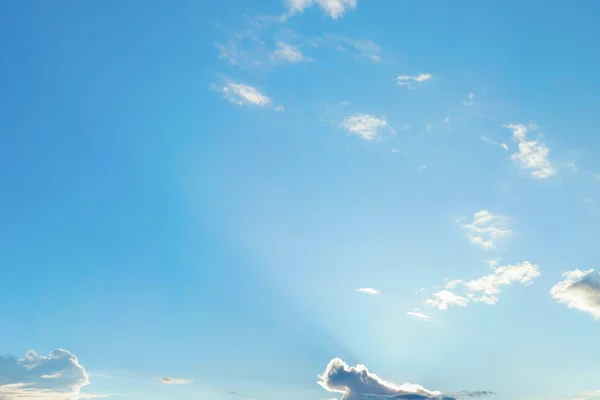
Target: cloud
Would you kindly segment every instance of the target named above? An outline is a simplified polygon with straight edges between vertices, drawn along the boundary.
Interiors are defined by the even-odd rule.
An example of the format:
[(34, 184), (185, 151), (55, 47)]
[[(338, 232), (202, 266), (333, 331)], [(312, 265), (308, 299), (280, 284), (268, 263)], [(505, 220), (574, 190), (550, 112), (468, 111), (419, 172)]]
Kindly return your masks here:
[(576, 269), (563, 274), (565, 279), (552, 287), (550, 292), (551, 296), (559, 302), (565, 304), (570, 308), (572, 308), (589, 313), (596, 319), (600, 319), (600, 274), (595, 274), (593, 269), (583, 271)]
[(600, 399), (600, 390), (596, 390), (598, 391), (592, 391), (584, 392), (579, 395), (575, 397), (571, 397), (567, 400), (585, 400)]
[(421, 84), (432, 79), (434, 77), (429, 73), (421, 73), (416, 76), (402, 75), (397, 78), (397, 84), (403, 86), (413, 88), (417, 85)]
[[(425, 300), (425, 304), (438, 308), (441, 310), (447, 310), (449, 306), (467, 306), (469, 302), (479, 302), (487, 304), (495, 304), (499, 301), (496, 295), (500, 293), (500, 287), (510, 285), (514, 283), (520, 283), (524, 285), (530, 285), (540, 274), (539, 267), (530, 263), (528, 260), (514, 265), (497, 266), (496, 262), (491, 262), (492, 269), (492, 273), (470, 281), (456, 280), (452, 280), (445, 285), (445, 289), (434, 293), (433, 298)], [(461, 288), (464, 296), (461, 296), (447, 290)]]
[(459, 306), (463, 307), (467, 305), (469, 301), (467, 298), (457, 295), (447, 290), (442, 290), (433, 294), (434, 298), (425, 300), (425, 304), (438, 308), (440, 310), (447, 310), (451, 306)]
[(486, 249), (491, 249), (496, 247), (496, 243), (499, 238), (513, 235), (509, 226), (507, 217), (496, 215), (486, 210), (482, 210), (474, 214), (473, 221), (461, 226), (468, 231), (467, 236), (471, 243), (484, 247)]
[(357, 0), (286, 0), (287, 12), (282, 17), (282, 21), (297, 13), (302, 13), (307, 9), (317, 4), (324, 14), (330, 16), (333, 20), (340, 18), (348, 11), (356, 8), (357, 4)]
[(417, 169), (418, 171), (422, 171), (426, 169), (427, 169), (427, 165), (423, 164), (422, 164), (418, 166)]
[(531, 175), (537, 179), (543, 179), (548, 178), (556, 174), (556, 172), (548, 158), (549, 154), (549, 149), (543, 142), (535, 140), (527, 140), (527, 136), (529, 129), (533, 126), (528, 127), (522, 124), (508, 124), (502, 126), (513, 131), (513, 139), (518, 142), (519, 152), (512, 155), (511, 158), (521, 169), (531, 170)]
[(284, 111), (284, 107), (280, 105), (274, 105), (271, 99), (262, 93), (257, 89), (249, 85), (238, 83), (233, 83), (231, 82), (221, 86), (215, 86), (218, 91), (223, 95), (221, 96), (234, 104), (241, 106), (255, 106), (263, 108), (266, 107), (274, 109), (276, 111), (280, 112)]
[(352, 54), (357, 58), (366, 58), (372, 61), (377, 62), (381, 61), (381, 46), (370, 40), (361, 40), (339, 35), (327, 34), (322, 36), (314, 37), (307, 41), (307, 45), (314, 48), (326, 48), (333, 49), (339, 52), (343, 52)]
[(464, 105), (469, 106), (473, 105), (475, 97), (476, 97), (474, 93), (470, 92), (468, 94), (468, 99), (470, 100), (463, 102)]
[(388, 129), (393, 133), (394, 131), (389, 125), (386, 120), (380, 119), (368, 114), (356, 114), (347, 118), (339, 125), (351, 134), (357, 135), (366, 140), (371, 140), (379, 138), (383, 129)]
[(575, 173), (579, 172), (579, 169), (576, 163), (572, 162), (569, 162), (564, 165), (573, 172)]
[(75, 355), (65, 350), (60, 349), (54, 351), (47, 357), (38, 355), (35, 351), (29, 350), (23, 358), (18, 358), (7, 356), (0, 356), (0, 399), (5, 400), (21, 399), (32, 400), (73, 400), (106, 397), (106, 395), (81, 394), (81, 389), (89, 384), (89, 376)]
[(159, 377), (161, 378), (155, 378), (159, 381), (164, 384), (171, 385), (183, 385), (192, 384), (194, 380), (190, 380), (181, 378), (163, 377)]
[(414, 310), (412, 311), (407, 312), (407, 315), (416, 319), (424, 321), (428, 321), (432, 318), (416, 310)]
[(482, 135), (480, 136), (481, 140), (482, 140), (487, 143), (494, 145), (498, 144), (497, 143), (486, 136), (484, 135)]
[(372, 288), (359, 288), (355, 291), (362, 293), (370, 295), (377, 295), (381, 293), (380, 290), (379, 290)]
[(404, 399), (417, 400), (431, 399), (446, 400), (457, 400), (457, 398), (443, 395), (441, 392), (428, 390), (419, 385), (407, 383), (400, 385), (385, 381), (369, 371), (366, 366), (360, 364), (352, 367), (347, 364), (338, 357), (330, 361), (323, 374), (319, 376), (318, 384), (329, 392), (343, 394), (341, 400), (391, 399), (398, 400)]
[(271, 55), (272, 58), (276, 60), (293, 63), (304, 61), (308, 61), (311, 59), (305, 58), (298, 48), (284, 42), (279, 41), (276, 45), (276, 48)]
[(501, 142), (500, 147), (507, 151), (509, 151), (509, 148), (507, 144), (506, 143), (502, 143)]

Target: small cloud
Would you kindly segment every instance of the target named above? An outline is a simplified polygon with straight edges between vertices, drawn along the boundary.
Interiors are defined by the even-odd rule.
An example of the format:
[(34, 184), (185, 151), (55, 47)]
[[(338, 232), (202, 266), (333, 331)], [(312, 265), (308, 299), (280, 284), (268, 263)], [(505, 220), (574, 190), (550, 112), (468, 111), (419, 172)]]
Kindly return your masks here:
[(567, 307), (577, 309), (590, 314), (596, 319), (600, 319), (600, 274), (595, 274), (593, 269), (583, 271), (576, 269), (563, 274), (565, 279), (553, 286), (550, 292), (551, 296), (559, 302), (567, 305)]
[(502, 143), (501, 142), (500, 147), (503, 149), (507, 151), (509, 151), (509, 148), (507, 144), (506, 143)]
[(420, 312), (414, 311), (411, 311), (407, 312), (408, 317), (409, 316), (422, 321), (429, 321), (431, 318), (428, 316)]
[(473, 105), (475, 97), (476, 97), (474, 93), (470, 92), (468, 94), (468, 101), (463, 101), (463, 104), (467, 106), (469, 106)]
[(445, 121), (443, 122), (447, 124), (451, 122), (450, 118), (449, 117), (446, 117), (446, 119), (445, 117), (443, 121)]
[(556, 171), (553, 167), (548, 158), (549, 153), (549, 149), (543, 142), (534, 140), (527, 140), (528, 131), (535, 125), (530, 124), (529, 127), (522, 124), (508, 124), (502, 126), (513, 131), (513, 139), (518, 142), (519, 152), (512, 155), (511, 158), (521, 169), (532, 170), (531, 175), (537, 179), (543, 179), (548, 178), (556, 174)]
[(417, 169), (418, 171), (422, 171), (426, 169), (427, 169), (427, 165), (423, 164), (422, 164), (418, 166)]
[(589, 197), (585, 197), (581, 199), (583, 202), (588, 203), (592, 203), (593, 201), (593, 199)]
[(63, 376), (63, 372), (61, 371), (50, 374), (47, 374), (41, 375), (41, 378), (44, 379), (57, 379), (62, 377)]
[(494, 145), (498, 144), (497, 143), (486, 136), (484, 135), (482, 135), (480, 136), (481, 140), (482, 140), (487, 143)]
[(473, 219), (470, 223), (461, 226), (469, 231), (467, 235), (471, 243), (479, 245), (487, 249), (491, 249), (496, 247), (496, 243), (499, 238), (504, 237), (511, 236), (513, 233), (509, 226), (507, 217), (496, 215), (486, 210), (481, 210), (474, 214)]
[(565, 168), (566, 167), (570, 170), (575, 173), (579, 172), (579, 170), (575, 162), (569, 162), (565, 164)]
[(426, 132), (430, 132), (433, 128), (432, 124), (428, 123), (425, 123), (424, 126), (424, 128)]
[(398, 153), (398, 149), (394, 148), (393, 147), (390, 151), (393, 153)]
[(381, 294), (381, 291), (373, 288), (359, 288), (355, 291), (365, 294), (372, 295), (377, 295)]
[(194, 380), (190, 380), (181, 378), (163, 377), (158, 377), (160, 378), (155, 378), (159, 381), (164, 384), (171, 385), (185, 385), (192, 384)]
[(283, 106), (279, 105), (278, 104), (275, 108), (275, 111), (278, 112), (282, 112), (286, 109)]
[(220, 89), (224, 98), (237, 105), (253, 105), (261, 107), (271, 104), (271, 100), (266, 96), (261, 93), (255, 88), (249, 85), (233, 83), (228, 83)]
[(383, 129), (389, 129), (392, 133), (394, 132), (386, 120), (380, 119), (368, 114), (356, 114), (347, 118), (339, 125), (350, 133), (350, 134), (357, 135), (368, 141), (379, 138)]
[(441, 290), (433, 294), (433, 298), (425, 300), (425, 304), (438, 308), (440, 310), (447, 310), (449, 306), (457, 306), (464, 307), (468, 304), (469, 300), (467, 298), (457, 295), (454, 293), (447, 290)]
[(357, 0), (286, 0), (287, 12), (282, 16), (282, 20), (285, 20), (295, 14), (302, 13), (307, 9), (315, 5), (318, 5), (324, 14), (335, 20), (342, 17), (347, 11), (357, 8)]
[(286, 62), (295, 63), (303, 61), (311, 61), (311, 59), (304, 57), (300, 50), (296, 47), (281, 41), (276, 43), (276, 48), (271, 55), (273, 59)]
[(397, 80), (397, 84), (401, 86), (412, 88), (416, 87), (416, 86), (421, 84), (432, 79), (433, 78), (432, 74), (428, 73), (421, 73), (415, 76), (405, 75), (398, 76)]
[(307, 42), (307, 45), (314, 48), (328, 48), (340, 52), (346, 52), (353, 55), (357, 58), (366, 58), (374, 62), (378, 62), (382, 60), (381, 53), (381, 46), (370, 40), (361, 40), (345, 36), (331, 34), (327, 34), (322, 36), (314, 37)]

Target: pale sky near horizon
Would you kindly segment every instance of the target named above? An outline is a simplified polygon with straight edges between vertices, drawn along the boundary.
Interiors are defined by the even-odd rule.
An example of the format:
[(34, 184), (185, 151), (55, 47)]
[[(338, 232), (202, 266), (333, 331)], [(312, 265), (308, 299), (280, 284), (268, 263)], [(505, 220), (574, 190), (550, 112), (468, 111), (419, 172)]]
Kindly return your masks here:
[(597, 111), (600, 107), (600, 54), (598, 50), (600, 4), (594, 1), (508, 0), (500, 2), (388, 0), (60, 1), (26, 0), (0, 3), (0, 152), (0, 262), (3, 274), (0, 302), (0, 400), (158, 399), (257, 400), (374, 400), (401, 399), (600, 400), (600, 167)]

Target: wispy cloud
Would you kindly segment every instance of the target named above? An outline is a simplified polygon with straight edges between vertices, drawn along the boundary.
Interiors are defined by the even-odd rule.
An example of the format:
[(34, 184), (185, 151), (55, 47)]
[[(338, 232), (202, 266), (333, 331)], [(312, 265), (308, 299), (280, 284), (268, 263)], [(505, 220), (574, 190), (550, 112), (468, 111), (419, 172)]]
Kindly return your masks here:
[(262, 108), (271, 108), (279, 112), (284, 111), (284, 107), (280, 105), (275, 105), (271, 99), (262, 93), (256, 88), (246, 84), (229, 82), (223, 85), (214, 85), (213, 87), (220, 92), (223, 98), (234, 104), (241, 106), (254, 106)]
[(500, 147), (503, 149), (507, 151), (509, 151), (509, 148), (507, 144), (506, 143), (502, 143), (501, 142)]
[[(434, 293), (432, 298), (425, 300), (425, 304), (439, 308), (441, 310), (446, 310), (451, 306), (466, 306), (471, 302), (479, 302), (487, 304), (496, 304), (499, 300), (497, 296), (501, 291), (501, 286), (508, 286), (514, 283), (519, 283), (523, 285), (529, 285), (541, 274), (538, 266), (527, 261), (511, 265), (498, 266), (496, 263), (489, 263), (492, 267), (492, 273), (479, 278), (467, 281), (459, 280), (453, 280), (447, 283), (444, 289)], [(449, 288), (455, 290), (460, 289), (463, 295), (458, 295), (448, 290)]]
[(311, 61), (311, 59), (304, 57), (300, 50), (295, 46), (280, 41), (276, 43), (276, 48), (271, 55), (273, 59), (284, 62), (295, 63), (303, 61)]
[(468, 100), (463, 102), (464, 105), (469, 106), (473, 105), (475, 97), (476, 97), (474, 93), (470, 92), (468, 94)]
[(317, 4), (323, 13), (335, 20), (342, 17), (348, 11), (355, 9), (357, 5), (357, 0), (287, 0), (286, 3), (287, 12), (282, 16), (282, 20), (285, 20), (295, 14), (302, 13), (307, 9)]
[(481, 135), (480, 138), (485, 142), (490, 144), (495, 145), (498, 143), (492, 140), (488, 137), (484, 135)]
[(423, 321), (430, 321), (431, 319), (432, 318), (418, 311), (414, 310), (412, 311), (407, 312), (407, 315), (416, 319)]
[(332, 49), (338, 52), (348, 53), (358, 58), (365, 58), (378, 63), (382, 58), (381, 53), (382, 51), (381, 46), (371, 40), (357, 39), (345, 36), (330, 34), (326, 34), (321, 36), (311, 38), (306, 42), (307, 46), (314, 48), (321, 48)]
[(185, 385), (192, 384), (194, 380), (185, 379), (181, 378), (165, 377), (158, 377), (160, 378), (155, 378), (159, 381), (164, 384), (171, 385)]
[(570, 308), (572, 308), (589, 313), (596, 319), (600, 319), (600, 274), (595, 274), (593, 269), (585, 271), (577, 269), (563, 273), (565, 279), (553, 286), (550, 292), (551, 296), (559, 302), (565, 304)]
[(389, 125), (387, 121), (368, 114), (355, 114), (343, 120), (340, 126), (351, 134), (359, 136), (366, 140), (370, 141), (381, 137), (381, 132), (384, 130), (390, 130), (393, 134), (394, 130)]
[(355, 291), (365, 294), (372, 295), (376, 295), (381, 294), (381, 291), (373, 288), (359, 288)]
[(549, 149), (544, 143), (538, 140), (528, 140), (527, 135), (530, 128), (522, 124), (508, 124), (502, 126), (513, 131), (513, 139), (518, 142), (519, 152), (512, 155), (511, 158), (520, 168), (527, 170), (531, 170), (531, 174), (534, 178), (539, 179), (549, 178), (557, 173), (548, 158), (549, 154)]
[(486, 249), (491, 249), (496, 247), (498, 239), (512, 235), (512, 231), (509, 226), (509, 219), (506, 217), (494, 214), (487, 210), (482, 210), (475, 213), (472, 221), (461, 226), (467, 230), (467, 236), (471, 243), (484, 247)]
[(429, 73), (420, 73), (419, 75), (413, 76), (406, 75), (402, 75), (397, 78), (397, 84), (406, 87), (413, 88), (419, 85), (432, 79), (434, 77)]

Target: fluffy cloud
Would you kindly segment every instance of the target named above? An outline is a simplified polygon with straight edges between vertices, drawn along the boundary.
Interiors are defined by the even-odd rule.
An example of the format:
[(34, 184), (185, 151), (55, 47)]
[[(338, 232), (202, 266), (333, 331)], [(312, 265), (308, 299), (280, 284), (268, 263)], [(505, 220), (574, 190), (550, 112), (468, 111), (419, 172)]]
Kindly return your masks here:
[(600, 274), (595, 274), (593, 269), (582, 271), (578, 269), (566, 272), (564, 275), (565, 279), (553, 286), (550, 292), (551, 296), (559, 302), (565, 304), (570, 308), (574, 308), (589, 313), (596, 319), (600, 319)]
[[(540, 274), (539, 267), (530, 263), (528, 260), (514, 265), (497, 266), (496, 263), (491, 263), (492, 267), (492, 273), (470, 281), (454, 280), (447, 283), (444, 290), (439, 291), (433, 294), (433, 298), (425, 300), (425, 304), (435, 307), (441, 310), (446, 310), (451, 306), (467, 306), (469, 302), (481, 302), (487, 304), (496, 304), (499, 300), (496, 295), (500, 293), (500, 287), (507, 286), (516, 283), (527, 285), (531, 284)], [(448, 290), (460, 288), (464, 293), (463, 297)]]
[(510, 124), (502, 126), (513, 131), (513, 139), (518, 143), (519, 151), (510, 157), (521, 169), (531, 170), (531, 174), (534, 178), (539, 179), (549, 178), (557, 173), (548, 158), (549, 154), (549, 149), (543, 142), (536, 140), (527, 140), (527, 135), (530, 127), (520, 124)]
[(457, 398), (449, 396), (444, 396), (440, 391), (430, 391), (419, 385), (407, 383), (400, 385), (385, 381), (369, 371), (366, 366), (360, 364), (354, 367), (350, 366), (340, 359), (337, 358), (330, 361), (324, 373), (319, 378), (318, 384), (326, 390), (330, 392), (343, 394), (341, 400), (392, 399), (399, 399), (422, 400), (427, 399), (450, 400), (457, 400)]
[(357, 4), (357, 0), (287, 0), (286, 4), (287, 6), (287, 13), (282, 18), (284, 20), (297, 13), (301, 13), (305, 10), (315, 5), (319, 6), (323, 13), (329, 16), (333, 19), (337, 19), (340, 18), (348, 11), (356, 8)]
[(221, 89), (224, 98), (237, 105), (255, 105), (261, 107), (271, 104), (271, 100), (266, 96), (261, 93), (255, 88), (249, 85), (232, 83), (228, 83)]
[(386, 120), (380, 119), (368, 114), (356, 114), (347, 118), (339, 125), (350, 133), (361, 137), (366, 140), (372, 140), (380, 137), (380, 132), (384, 129), (388, 129), (393, 132)]
[(31, 350), (22, 358), (0, 356), (0, 399), (5, 400), (21, 399), (34, 400), (73, 400), (102, 397), (103, 395), (82, 394), (80, 389), (89, 384), (89, 377), (83, 366), (79, 362), (76, 356), (68, 351), (59, 349), (50, 353), (49, 357), (41, 356)]
[(507, 217), (496, 215), (486, 210), (482, 210), (475, 213), (471, 222), (462, 226), (468, 231), (467, 236), (472, 243), (483, 247), (489, 249), (496, 247), (497, 240), (502, 237), (506, 237), (512, 235), (512, 231), (509, 227)]
[(159, 381), (164, 384), (173, 385), (182, 385), (191, 384), (194, 382), (191, 380), (181, 378), (163, 377), (159, 377), (161, 378), (155, 378)]
[(377, 295), (381, 293), (380, 290), (379, 290), (372, 288), (359, 288), (355, 291), (362, 293), (370, 295)]
[(416, 76), (402, 75), (397, 78), (398, 85), (409, 87), (414, 87), (419, 84), (431, 80), (433, 76), (429, 73), (421, 73)]
[(306, 61), (310, 60), (303, 56), (299, 49), (296, 47), (280, 41), (276, 43), (276, 48), (272, 54), (272, 58), (276, 60), (287, 62), (295, 63), (296, 62)]
[(425, 300), (425, 304), (435, 307), (441, 310), (447, 310), (451, 306), (461, 306), (463, 307), (467, 305), (469, 301), (467, 298), (457, 295), (454, 293), (447, 290), (442, 290), (433, 294), (433, 298)]

